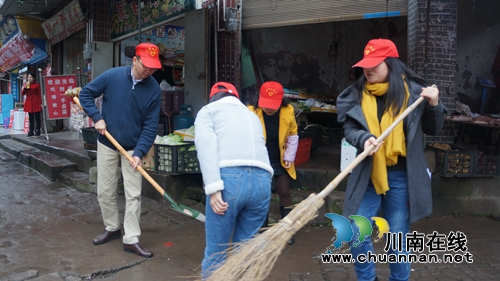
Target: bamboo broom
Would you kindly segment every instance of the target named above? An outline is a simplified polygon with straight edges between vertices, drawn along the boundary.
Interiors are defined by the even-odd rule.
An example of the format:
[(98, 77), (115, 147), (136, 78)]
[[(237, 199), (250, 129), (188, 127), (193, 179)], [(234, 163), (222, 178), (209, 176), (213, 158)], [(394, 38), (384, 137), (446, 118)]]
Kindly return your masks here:
[[(268, 276), (279, 256), (286, 245), (288, 240), (299, 230), (312, 219), (317, 216), (316, 212), (324, 203), (324, 198), (335, 189), (342, 180), (362, 161), (373, 151), (376, 145), (372, 145), (360, 154), (337, 176), (318, 194), (312, 194), (295, 207), (288, 215), (266, 231), (244, 242), (234, 245), (228, 249), (230, 254), (227, 259), (223, 264), (216, 268), (207, 280), (210, 281), (231, 280), (263, 280)], [(377, 143), (382, 142), (399, 123), (424, 100), (424, 97), (419, 97), (413, 104), (403, 111), (399, 117), (377, 138)]]

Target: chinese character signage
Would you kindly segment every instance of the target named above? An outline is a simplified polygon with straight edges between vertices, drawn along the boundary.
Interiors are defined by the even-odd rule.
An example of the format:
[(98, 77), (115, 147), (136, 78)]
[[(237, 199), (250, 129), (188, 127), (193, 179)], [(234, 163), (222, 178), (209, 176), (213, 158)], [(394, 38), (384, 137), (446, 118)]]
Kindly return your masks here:
[(69, 118), (71, 114), (70, 107), (72, 99), (64, 94), (69, 89), (77, 87), (77, 79), (76, 75), (60, 75), (58, 76), (50, 76), (44, 77), (44, 86), (47, 109), (48, 115), (48, 119), (56, 119)]
[(18, 90), (18, 84), (17, 82), (18, 76), (17, 74), (13, 74), (11, 73), (10, 87), (9, 90), (10, 90), (9, 94), (13, 94), (13, 95), (15, 102), (17, 102)]
[[(166, 64), (170, 66), (183, 67), (184, 65), (185, 31), (184, 27), (174, 26), (170, 25), (161, 26), (142, 33), (142, 37), (146, 39), (159, 47), (160, 53), (166, 58)], [(121, 42), (121, 59), (122, 65), (132, 65), (132, 59), (125, 57), (125, 47), (130, 46), (135, 46), (139, 44), (139, 42), (133, 38), (129, 38)]]
[(16, 35), (19, 33), (19, 28), (16, 19), (11, 17), (6, 18), (4, 17), (0, 22), (0, 41), (4, 44), (5, 44)]
[[(153, 24), (158, 23), (182, 14), (187, 11), (194, 10), (194, 0), (178, 0), (174, 1), (170, 0), (152, 0), (150, 1), (145, 1), (143, 7), (141, 7), (141, 28), (145, 28)], [(114, 39), (126, 35), (139, 29), (139, 8), (137, 0), (114, 0), (111, 13), (112, 17), (111, 38)]]
[(46, 21), (42, 23), (42, 28), (44, 32), (49, 40), (50, 44), (53, 45), (63, 40), (73, 34), (86, 27), (86, 23), (84, 20), (84, 16), (78, 1), (74, 0), (55, 15)]
[(35, 50), (35, 45), (27, 40), (22, 37), (24, 36), (17, 34), (5, 45), (0, 49), (0, 72), (4, 72), (15, 66), (17, 64), (28, 60), (32, 58)]

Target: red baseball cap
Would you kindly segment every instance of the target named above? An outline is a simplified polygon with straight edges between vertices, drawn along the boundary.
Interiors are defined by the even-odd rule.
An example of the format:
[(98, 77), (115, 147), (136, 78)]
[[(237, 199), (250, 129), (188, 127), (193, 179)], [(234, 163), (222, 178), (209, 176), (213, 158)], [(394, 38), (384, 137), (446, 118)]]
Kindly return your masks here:
[(399, 56), (397, 49), (395, 45), (391, 40), (385, 39), (374, 39), (369, 41), (364, 50), (364, 58), (352, 67), (370, 68), (375, 67), (387, 58), (390, 57), (394, 58), (398, 58)]
[(231, 84), (226, 82), (217, 82), (212, 86), (209, 98), (218, 93), (225, 92), (235, 95), (238, 99), (239, 97), (239, 95), (234, 85)]
[(281, 84), (273, 81), (269, 81), (262, 84), (260, 90), (260, 94), (258, 104), (259, 107), (263, 108), (267, 108), (275, 110), (281, 106), (284, 94), (284, 90)]
[(160, 69), (161, 67), (161, 63), (159, 60), (159, 49), (156, 45), (149, 43), (142, 43), (135, 47), (136, 51), (134, 56), (140, 57), (140, 60), (144, 66), (149, 68)]

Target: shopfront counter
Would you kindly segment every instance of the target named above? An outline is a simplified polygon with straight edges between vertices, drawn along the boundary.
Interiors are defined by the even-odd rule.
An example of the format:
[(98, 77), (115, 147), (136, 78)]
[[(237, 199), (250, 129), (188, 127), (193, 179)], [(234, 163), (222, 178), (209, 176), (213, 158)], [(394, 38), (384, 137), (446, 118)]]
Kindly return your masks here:
[(337, 122), (337, 110), (312, 110), (310, 111), (304, 111), (300, 112), (297, 116), (297, 122), (299, 127), (303, 127), (312, 124), (317, 124), (327, 128), (339, 128), (343, 125)]
[(450, 120), (454, 122), (457, 132), (457, 136), (455, 140), (455, 144), (462, 144), (466, 142), (470, 141), (471, 136), (465, 133), (470, 131), (474, 127), (478, 128), (482, 128), (481, 133), (478, 137), (486, 141), (491, 141), (491, 143), (495, 145), (496, 149), (499, 149), (500, 141), (500, 126), (487, 124), (477, 123), (471, 121), (455, 120)]

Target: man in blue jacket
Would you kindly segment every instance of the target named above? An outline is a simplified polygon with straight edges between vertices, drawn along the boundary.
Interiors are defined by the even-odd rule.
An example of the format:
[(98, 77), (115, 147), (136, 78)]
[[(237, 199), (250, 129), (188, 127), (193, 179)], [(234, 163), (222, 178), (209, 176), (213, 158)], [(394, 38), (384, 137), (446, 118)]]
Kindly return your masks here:
[[(121, 224), (116, 199), (116, 193), (118, 176), (116, 172), (119, 164), (121, 164), (126, 202), (124, 218), (124, 234), (123, 238), (124, 250), (148, 258), (153, 256), (152, 252), (139, 243), (139, 239), (141, 232), (140, 227), (142, 176), (136, 169), (141, 163), (141, 158), (148, 153), (156, 137), (160, 108), (161, 91), (159, 85), (151, 75), (161, 67), (159, 59), (159, 50), (156, 45), (148, 43), (142, 43), (136, 47), (136, 53), (132, 60), (132, 66), (128, 66), (112, 68), (101, 74), (81, 90), (79, 96), (83, 109), (95, 123), (94, 127), (98, 132), (97, 167), (98, 171), (97, 188), (98, 201), (101, 209), (105, 230), (92, 240), (96, 246), (121, 237)], [(129, 162), (114, 146), (104, 135), (106, 129), (131, 156), (133, 160)], [(102, 112), (97, 108), (94, 99), (103, 95)]]

